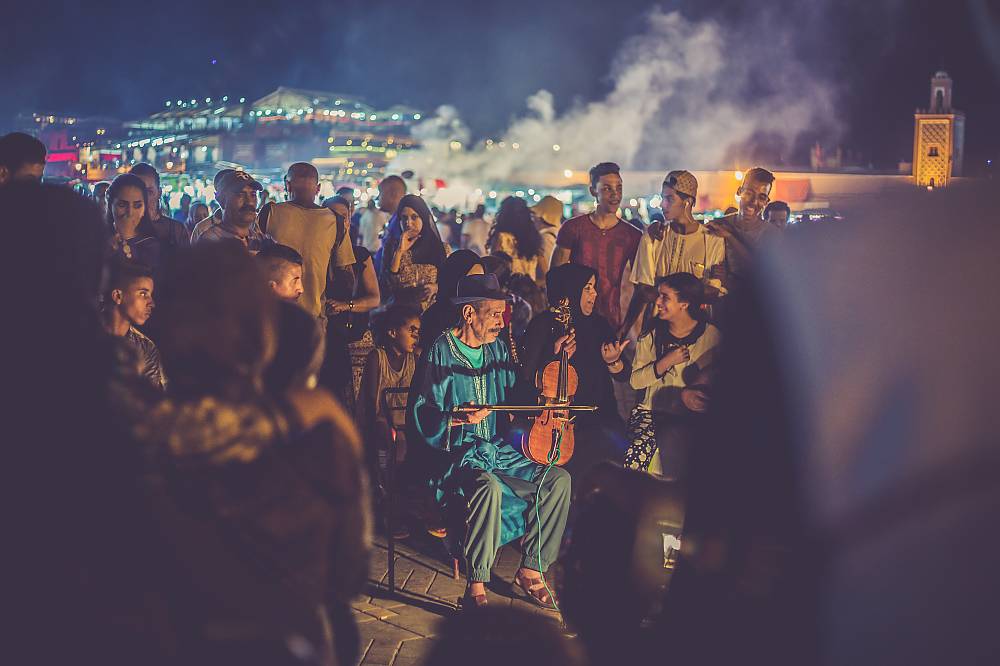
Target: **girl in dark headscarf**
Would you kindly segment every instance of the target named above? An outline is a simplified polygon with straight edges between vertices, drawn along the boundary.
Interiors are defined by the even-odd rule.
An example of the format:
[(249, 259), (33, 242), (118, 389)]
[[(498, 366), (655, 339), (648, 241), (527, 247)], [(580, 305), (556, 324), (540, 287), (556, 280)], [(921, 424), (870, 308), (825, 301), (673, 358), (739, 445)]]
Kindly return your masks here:
[(427, 348), (447, 328), (454, 325), (459, 317), (459, 308), (449, 300), (456, 295), (458, 281), (464, 276), (484, 273), (483, 261), (471, 250), (464, 249), (455, 251), (445, 260), (439, 275), (438, 286), (438, 298), (421, 317), (421, 338), (424, 342), (423, 347)]
[(418, 305), (424, 311), (433, 302), (437, 293), (438, 273), (445, 260), (445, 249), (430, 211), (423, 199), (413, 194), (403, 197), (389, 226), (388, 237), (379, 253), (379, 278), (383, 301), (392, 297), (395, 302), (402, 302)]
[(540, 313), (532, 319), (519, 345), (522, 364), (515, 389), (519, 401), (529, 405), (537, 400), (536, 375), (550, 361), (558, 360), (561, 347), (565, 345), (570, 353), (570, 363), (577, 371), (579, 382), (573, 403), (583, 405), (596, 405), (599, 409), (594, 413), (581, 412), (575, 418), (577, 446), (569, 467), (581, 470), (596, 462), (606, 459), (618, 460), (624, 447), (624, 425), (618, 412), (611, 379), (626, 382), (630, 374), (629, 364), (621, 355), (628, 341), (619, 343), (610, 325), (605, 318), (595, 312), (597, 277), (595, 270), (576, 264), (564, 264), (549, 271), (547, 278), (547, 292), (550, 305), (557, 306), (565, 299), (568, 303), (571, 314), (570, 334), (566, 335), (551, 310)]

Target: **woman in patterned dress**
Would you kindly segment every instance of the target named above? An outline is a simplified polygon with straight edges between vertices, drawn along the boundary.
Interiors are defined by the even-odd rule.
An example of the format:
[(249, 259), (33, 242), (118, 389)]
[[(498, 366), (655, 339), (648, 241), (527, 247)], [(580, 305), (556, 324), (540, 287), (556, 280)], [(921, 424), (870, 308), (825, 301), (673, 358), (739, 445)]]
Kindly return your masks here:
[(446, 253), (430, 211), (423, 199), (415, 195), (406, 195), (402, 199), (390, 224), (388, 237), (380, 253), (380, 283), (383, 301), (391, 300), (418, 305), (423, 312), (434, 302), (437, 294), (437, 277), (446, 257)]

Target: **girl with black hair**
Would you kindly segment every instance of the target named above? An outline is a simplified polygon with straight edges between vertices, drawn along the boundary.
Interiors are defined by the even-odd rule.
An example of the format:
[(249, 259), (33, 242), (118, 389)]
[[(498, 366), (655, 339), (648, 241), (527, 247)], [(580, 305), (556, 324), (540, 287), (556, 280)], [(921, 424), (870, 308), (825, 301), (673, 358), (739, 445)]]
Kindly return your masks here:
[(148, 215), (149, 205), (144, 182), (135, 174), (120, 174), (113, 181), (107, 191), (107, 205), (106, 220), (112, 235), (112, 252), (126, 259), (134, 261), (149, 267), (154, 272), (154, 279), (159, 278), (159, 271), (161, 260), (161, 244), (157, 237), (150, 232), (150, 224)]
[(380, 282), (383, 303), (392, 297), (394, 301), (419, 305), (423, 312), (434, 302), (437, 292), (437, 278), (446, 256), (445, 250), (430, 211), (423, 199), (415, 195), (406, 195), (402, 199), (390, 224), (389, 236), (379, 254)]
[(548, 258), (542, 254), (542, 239), (524, 199), (512, 196), (507, 198), (502, 202), (494, 224), (487, 241), (487, 250), (492, 254), (503, 252), (512, 258), (512, 273), (527, 275), (541, 285), (548, 269)]
[(682, 477), (687, 451), (703, 430), (702, 415), (707, 405), (707, 385), (715, 350), (720, 341), (719, 331), (707, 321), (705, 292), (701, 281), (690, 273), (675, 273), (656, 280), (657, 296), (654, 316), (643, 335), (637, 341), (635, 359), (630, 381), (633, 389), (645, 391), (643, 398), (630, 415), (628, 437), (630, 445), (623, 458), (626, 467), (659, 474), (672, 481)]
[(621, 355), (628, 342), (618, 342), (608, 321), (595, 311), (597, 295), (597, 276), (594, 270), (578, 264), (565, 264), (549, 271), (546, 281), (549, 304), (555, 307), (565, 300), (569, 305), (571, 316), (571, 330), (567, 333), (557, 321), (553, 310), (542, 311), (533, 318), (519, 344), (522, 365), (519, 369), (515, 390), (518, 401), (525, 405), (537, 402), (536, 376), (550, 361), (558, 360), (562, 347), (566, 348), (579, 379), (577, 391), (573, 399), (574, 404), (598, 406), (598, 410), (592, 413), (582, 412), (575, 416), (577, 439), (576, 453), (567, 466), (572, 471), (582, 471), (594, 463), (607, 459), (619, 460), (622, 453), (621, 441), (624, 425), (617, 410), (612, 380), (625, 381), (630, 375), (630, 365)]

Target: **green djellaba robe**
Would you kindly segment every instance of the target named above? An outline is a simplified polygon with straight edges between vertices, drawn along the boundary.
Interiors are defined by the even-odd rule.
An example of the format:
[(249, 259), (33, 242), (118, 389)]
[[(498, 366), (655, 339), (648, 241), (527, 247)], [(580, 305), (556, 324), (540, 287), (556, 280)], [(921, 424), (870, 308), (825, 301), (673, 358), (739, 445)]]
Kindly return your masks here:
[[(430, 447), (450, 453), (450, 464), (441, 476), (430, 480), (438, 501), (443, 506), (464, 495), (461, 481), (471, 471), (484, 471), (497, 474), (502, 487), (501, 543), (507, 543), (525, 534), (527, 513), (533, 505), (524, 497), (525, 483), (515, 483), (518, 493), (504, 477), (529, 483), (540, 466), (525, 457), (520, 449), (520, 434), (512, 429), (505, 438), (497, 433), (497, 419), (508, 419), (505, 413), (492, 412), (477, 425), (449, 425), (449, 413), (456, 407), (467, 403), (497, 405), (504, 404), (515, 383), (516, 369), (505, 341), (497, 340), (474, 351), (462, 343), (447, 329), (434, 342), (428, 351), (427, 364), (422, 386), (413, 404), (410, 416), (416, 432)], [(481, 358), (476, 357), (481, 349)]]

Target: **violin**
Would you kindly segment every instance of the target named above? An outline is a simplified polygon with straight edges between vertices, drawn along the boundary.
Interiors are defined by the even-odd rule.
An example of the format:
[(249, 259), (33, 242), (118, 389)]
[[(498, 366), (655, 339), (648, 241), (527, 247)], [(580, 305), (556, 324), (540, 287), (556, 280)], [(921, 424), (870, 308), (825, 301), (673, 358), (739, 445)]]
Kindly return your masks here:
[[(577, 372), (569, 363), (569, 357), (564, 345), (557, 360), (551, 361), (537, 372), (536, 385), (540, 392), (539, 401), (545, 408), (542, 413), (534, 418), (530, 433), (522, 443), (522, 451), (526, 457), (541, 465), (564, 465), (573, 455), (575, 444), (574, 425), (570, 405), (579, 383)], [(571, 326), (571, 312), (568, 299), (562, 299), (558, 305), (552, 307), (556, 322), (567, 333)]]

